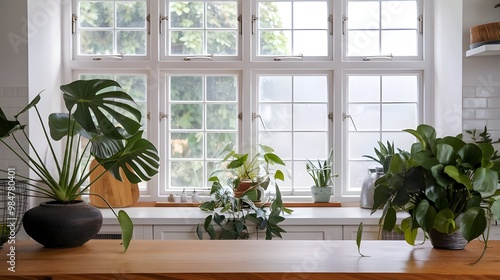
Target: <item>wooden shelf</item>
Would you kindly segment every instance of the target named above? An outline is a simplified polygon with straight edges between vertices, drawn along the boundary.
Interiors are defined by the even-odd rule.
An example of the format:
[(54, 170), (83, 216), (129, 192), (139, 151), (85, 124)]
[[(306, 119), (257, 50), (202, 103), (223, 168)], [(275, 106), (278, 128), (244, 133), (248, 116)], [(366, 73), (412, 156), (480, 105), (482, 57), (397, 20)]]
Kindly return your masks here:
[[(340, 207), (342, 206), (340, 202), (317, 203), (308, 202), (284, 202), (284, 206), (287, 207), (336, 207)], [(154, 206), (157, 207), (199, 207), (200, 205), (201, 204), (195, 203), (184, 203), (164, 202), (156, 202)]]
[(473, 49), (466, 51), (466, 57), (477, 56), (489, 56), (500, 55), (500, 44), (486, 44), (488, 45), (483, 45)]

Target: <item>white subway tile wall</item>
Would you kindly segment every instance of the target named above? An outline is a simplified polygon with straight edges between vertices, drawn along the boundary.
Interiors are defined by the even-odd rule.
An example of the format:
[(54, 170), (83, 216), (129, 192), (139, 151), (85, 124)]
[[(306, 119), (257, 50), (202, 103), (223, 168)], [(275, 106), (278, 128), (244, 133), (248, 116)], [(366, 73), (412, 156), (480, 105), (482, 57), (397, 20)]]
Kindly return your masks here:
[(478, 132), (482, 132), (485, 126), (486, 126), (494, 142), (500, 139), (500, 86), (469, 86), (467, 87), (463, 87), (463, 111), (462, 109), (463, 127), (464, 131), (476, 129)]
[[(12, 119), (14, 115), (18, 113), (23, 108), (28, 104), (29, 97), (28, 96), (28, 86), (0, 86), (0, 106), (4, 112), (8, 119)], [(11, 151), (2, 143), (0, 143), (0, 169), (6, 170), (9, 168), (15, 169), (16, 174), (27, 176), (29, 171), (27, 166)], [(28, 123), (28, 114), (22, 114), (19, 119), (24, 124)], [(22, 137), (20, 142), (27, 151), (28, 143)], [(18, 146), (14, 141), (9, 139), (5, 142), (12, 146)], [(0, 171), (0, 178), (6, 178), (6, 174)], [(18, 177), (19, 180), (23, 179)]]

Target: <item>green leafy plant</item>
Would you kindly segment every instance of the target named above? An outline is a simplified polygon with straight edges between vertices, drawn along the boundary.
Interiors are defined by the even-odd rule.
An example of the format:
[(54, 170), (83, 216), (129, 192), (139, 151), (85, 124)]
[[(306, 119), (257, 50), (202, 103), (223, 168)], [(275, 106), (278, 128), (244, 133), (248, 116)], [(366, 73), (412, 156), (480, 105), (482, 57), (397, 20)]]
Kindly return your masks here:
[[(381, 227), (386, 230), (391, 231), (396, 228), (404, 233), (405, 239), (408, 244), (414, 245), (419, 228), (427, 235), (432, 229), (445, 234), (450, 234), (459, 230), (468, 243), (479, 237), (485, 240), (483, 252), (476, 262), (482, 258), (488, 245), (489, 233), (491, 221), (500, 219), (500, 192), (497, 187), (499, 181), (500, 161), (495, 157), (496, 151), (490, 142), (475, 143), (465, 143), (460, 136), (448, 136), (437, 139), (435, 129), (428, 125), (419, 125), (416, 130), (412, 129), (404, 130), (417, 138), (418, 142), (412, 145), (411, 152), (400, 151), (392, 157), (387, 173), (375, 182), (374, 204), (371, 213), (382, 207), (383, 211), (379, 222)], [(396, 225), (396, 211), (406, 211), (410, 216), (403, 219), (400, 225)]]
[[(278, 224), (285, 220), (284, 213), (291, 214), (292, 210), (284, 207), (280, 190), (276, 180), (284, 180), (284, 175), (282, 171), (271, 167), (277, 165), (285, 166), (281, 158), (274, 153), (273, 149), (261, 144), (264, 154), (259, 153), (249, 159), (248, 154), (238, 154), (231, 150), (222, 162), (223, 169), (215, 170), (213, 174), (222, 174), (222, 181), (216, 175), (210, 178), (212, 185), (210, 195), (212, 199), (201, 204), (200, 209), (204, 211), (214, 212), (206, 217), (203, 225), (198, 225), (196, 230), (199, 239), (203, 239), (203, 230), (209, 235), (210, 239), (249, 239), (247, 222), (255, 225), (261, 230), (265, 230), (267, 240), (276, 237), (281, 237), (281, 233), (285, 232)], [(258, 187), (267, 190), (268, 186), (274, 184), (275, 189), (275, 197), (269, 197), (262, 203), (255, 203), (248, 195)], [(248, 178), (252, 183), (252, 187), (242, 193), (240, 197), (235, 197), (235, 191), (239, 182)], [(228, 183), (225, 186), (222, 182)], [(214, 222), (217, 228), (213, 226)]]
[(306, 169), (308, 173), (312, 178), (316, 187), (326, 187), (332, 185), (332, 178), (338, 177), (338, 174), (333, 174), (333, 149), (331, 149), (328, 156), (326, 160), (324, 161), (317, 160), (317, 164), (308, 159), (307, 158)]
[[(23, 161), (37, 177), (32, 179), (27, 175), (18, 174), (17, 176), (27, 179), (32, 195), (36, 197), (52, 199), (60, 203), (72, 203), (89, 188), (91, 184), (106, 172), (111, 172), (115, 178), (121, 180), (121, 169), (129, 181), (135, 183), (148, 180), (158, 172), (159, 160), (157, 150), (154, 145), (142, 137), (141, 114), (133, 105), (133, 99), (126, 93), (117, 89), (121, 86), (113, 80), (96, 79), (92, 80), (78, 80), (60, 87), (68, 113), (51, 113), (48, 118), (49, 132), (45, 126), (37, 106), (41, 98), (40, 93), (25, 108), (15, 115), (13, 120), (8, 120), (1, 108), (0, 111), (0, 141)], [(50, 153), (49, 161), (55, 162), (56, 172), (50, 171), (40, 152), (36, 150), (26, 131), (27, 126), (20, 123), (18, 117), (30, 110), (35, 110), (43, 130)], [(126, 251), (131, 239), (133, 226), (129, 216), (121, 209), (117, 215), (111, 207), (118, 219), (123, 231), (123, 246)], [(89, 175), (94, 169), (81, 172), (81, 166), (87, 166), (93, 157), (104, 167), (105, 171), (88, 184)], [(57, 155), (52, 141), (64, 141), (64, 150), (61, 156)], [(33, 153), (23, 147), (20, 142), (22, 138), (26, 140)], [(15, 144), (7, 143), (6, 138), (12, 138)], [(83, 145), (83, 151), (79, 150)]]
[(383, 167), (384, 173), (387, 172), (392, 157), (396, 152), (396, 151), (394, 147), (394, 143), (392, 142), (387, 141), (387, 144), (385, 144), (381, 141), (377, 141), (379, 149), (375, 148), (374, 147), (374, 151), (377, 157), (374, 157), (370, 155), (363, 155), (363, 157), (369, 158), (377, 162)]

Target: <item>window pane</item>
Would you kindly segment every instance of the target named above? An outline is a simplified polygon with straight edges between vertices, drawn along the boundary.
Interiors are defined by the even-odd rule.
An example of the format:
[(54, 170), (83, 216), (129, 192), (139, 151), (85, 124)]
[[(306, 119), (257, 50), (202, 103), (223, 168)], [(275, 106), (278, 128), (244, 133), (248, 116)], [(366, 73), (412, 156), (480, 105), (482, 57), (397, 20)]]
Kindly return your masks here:
[(403, 102), (401, 101), (410, 102), (418, 102), (418, 84), (417, 75), (412, 76), (386, 76), (382, 77), (382, 83), (384, 91), (383, 94), (383, 101), (386, 102)]
[(288, 132), (261, 132), (259, 135), (259, 144), (267, 145), (271, 147), (275, 150), (275, 153), (279, 155), (282, 159), (287, 158), (293, 158), (292, 139), (292, 133)]
[(213, 159), (217, 158), (222, 159), (223, 155), (224, 148), (228, 145), (236, 145), (236, 133), (207, 133), (207, 158), (211, 158)]
[(201, 104), (172, 104), (170, 109), (171, 115), (171, 128), (176, 129), (201, 129), (203, 122), (203, 108)]
[(417, 32), (414, 30), (396, 30), (392, 31), (382, 31), (382, 39), (381, 54), (391, 54), (395, 56), (415, 56), (418, 54), (417, 37)]
[[(259, 126), (261, 130), (287, 130), (291, 129), (292, 121), (292, 108), (291, 104), (261, 104), (259, 107), (260, 117), (262, 120), (262, 122), (259, 121)], [(262, 123), (266, 126), (264, 127)]]
[(297, 55), (301, 54), (311, 56), (327, 56), (329, 43), (328, 26), (328, 1), (274, 1), (258, 0), (258, 45), (259, 51), (257, 55), (267, 56)]
[(348, 82), (349, 92), (349, 102), (367, 102), (380, 101), (380, 78), (377, 76), (349, 76)]
[(383, 110), (382, 119), (382, 129), (385, 130), (398, 130), (398, 131), (409, 128), (413, 128), (417, 127), (418, 123), (417, 116), (417, 108), (416, 104), (387, 104), (382, 106), (382, 112)]
[(171, 133), (171, 158), (202, 158), (203, 154), (203, 135), (200, 133)]
[(328, 150), (328, 133), (324, 132), (297, 132), (293, 134), (294, 140), (294, 147), (293, 151), (294, 155), (294, 158), (298, 158), (303, 159), (308, 158), (313, 159), (324, 158), (327, 153), (324, 152)]
[(259, 77), (259, 101), (292, 101), (292, 78), (289, 76), (270, 76), (264, 77)]
[(417, 5), (416, 1), (382, 1), (381, 6), (383, 19), (382, 20), (382, 29), (389, 29), (396, 28), (400, 29), (405, 28), (410, 28), (414, 29), (417, 28), (417, 20), (418, 14), (417, 9)]
[(206, 184), (204, 179), (203, 172), (203, 162), (199, 161), (195, 161), (181, 162), (172, 161), (170, 164), (170, 185), (175, 188), (181, 189), (190, 188), (198, 188), (196, 189), (204, 188)]
[(144, 28), (146, 23), (146, 12), (147, 6), (145, 2), (133, 2), (135, 1), (129, 2), (121, 1), (117, 3), (117, 27), (140, 27)]
[(207, 101), (237, 101), (237, 78), (234, 76), (214, 76), (212, 77), (207, 77)]
[(146, 31), (147, 3), (145, 0), (138, 0), (136, 1), (78, 1), (79, 5), (77, 17), (77, 40), (74, 41), (79, 51), (78, 55), (114, 55), (121, 54), (125, 56), (130, 55), (138, 55), (143, 56), (147, 55)]
[(203, 91), (202, 77), (196, 76), (176, 76), (170, 78), (171, 83), (170, 88), (170, 99), (173, 101), (202, 101)]
[(380, 132), (373, 133), (361, 132), (349, 132), (349, 158), (352, 160), (360, 160), (364, 159), (362, 155), (373, 155), (373, 148), (376, 147), (377, 143), (380, 139)]
[(355, 128), (351, 121), (349, 123), (349, 130), (356, 130), (369, 131), (380, 130), (380, 104), (351, 104), (349, 107), (349, 114), (351, 118), (355, 124), (356, 128)]
[(294, 77), (293, 81), (294, 91), (293, 89), (294, 97), (294, 101), (299, 102), (303, 101), (308, 102), (328, 102), (328, 91), (327, 76), (298, 76)]
[(347, 0), (347, 56), (381, 56), (392, 55), (393, 57), (402, 56), (418, 56), (421, 43), (418, 38), (418, 11), (417, 0), (394, 0), (390, 1), (380, 0), (367, 1), (351, 0)]
[(326, 131), (328, 123), (328, 109), (326, 104), (295, 104), (294, 107), (293, 119), (294, 127), (294, 131)]
[(171, 55), (204, 55), (211, 54), (221, 56), (234, 56), (238, 55), (238, 28), (239, 30), (238, 17), (239, 13), (238, 8), (237, 1), (219, 1), (201, 0), (199, 1), (169, 1), (169, 41), (167, 44)]
[(237, 117), (238, 113), (236, 104), (232, 104), (228, 105), (224, 104), (207, 104), (207, 129), (226, 129), (233, 130), (237, 129)]

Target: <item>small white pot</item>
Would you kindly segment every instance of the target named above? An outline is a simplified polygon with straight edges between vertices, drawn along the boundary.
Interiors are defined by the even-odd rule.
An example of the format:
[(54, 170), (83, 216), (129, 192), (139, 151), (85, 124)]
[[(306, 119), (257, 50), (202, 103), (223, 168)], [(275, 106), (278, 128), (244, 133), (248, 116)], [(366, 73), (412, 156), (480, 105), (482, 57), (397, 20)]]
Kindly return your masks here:
[(313, 200), (313, 202), (318, 203), (322, 203), (329, 202), (332, 194), (333, 188), (332, 186), (322, 187), (312, 186), (311, 188), (311, 192)]

